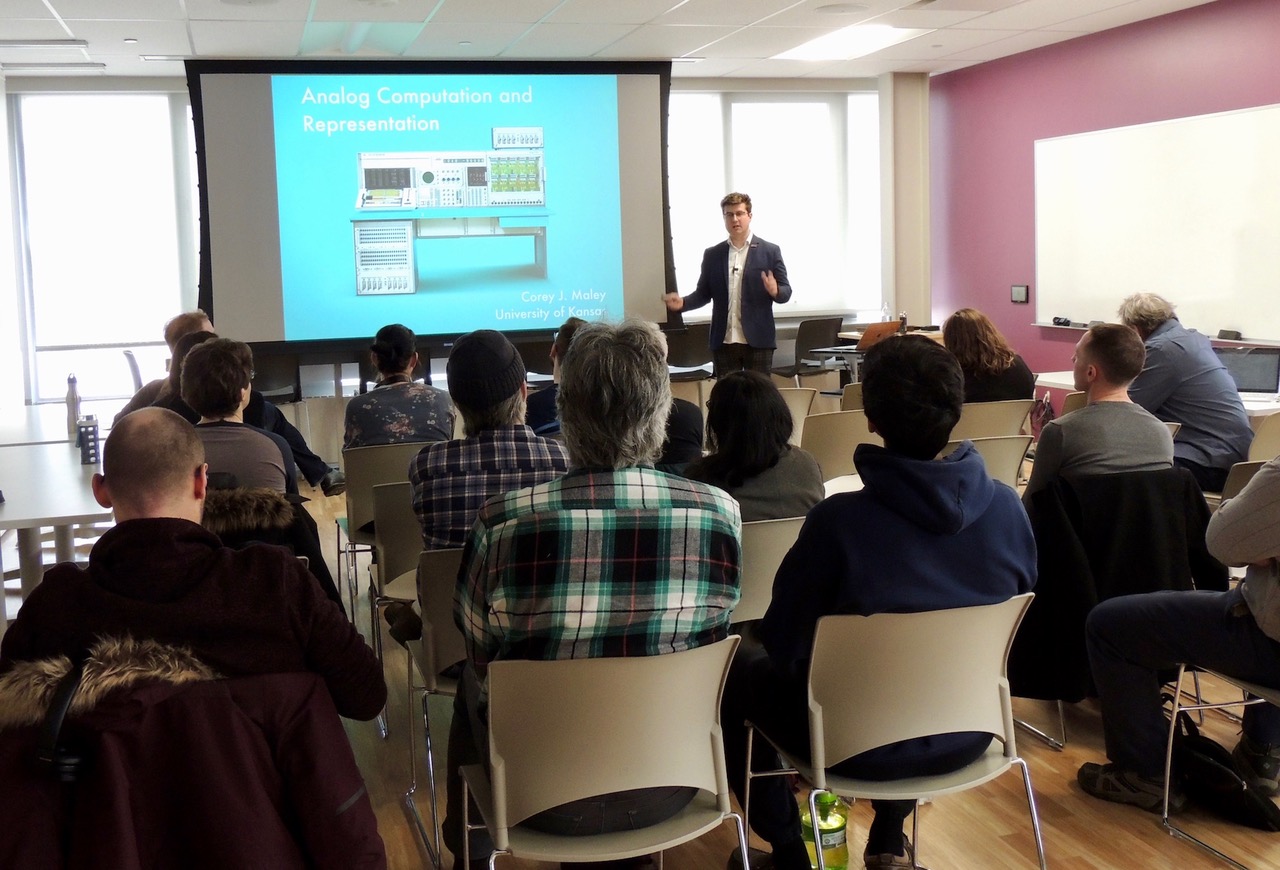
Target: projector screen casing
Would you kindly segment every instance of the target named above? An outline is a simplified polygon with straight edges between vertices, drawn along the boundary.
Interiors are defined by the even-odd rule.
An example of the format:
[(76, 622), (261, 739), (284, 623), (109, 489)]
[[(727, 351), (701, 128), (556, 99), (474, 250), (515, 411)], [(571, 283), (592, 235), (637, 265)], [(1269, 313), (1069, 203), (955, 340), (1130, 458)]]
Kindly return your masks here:
[[(667, 63), (220, 61), (189, 61), (187, 67), (196, 132), (201, 214), (200, 306), (213, 315), (221, 333), (268, 348), (317, 350), (367, 342), (381, 324), (403, 322), (424, 339), (444, 342), (477, 327), (546, 334), (570, 315), (666, 319), (661, 294), (674, 287), (666, 186), (666, 118), (671, 69)], [(537, 99), (539, 80), (572, 96), (573, 90), (558, 83), (581, 77), (583, 91), (599, 92), (600, 77), (617, 77), (616, 130), (599, 130), (601, 142), (616, 142), (616, 154), (575, 153), (572, 166), (555, 163), (552, 149), (573, 146), (550, 120), (547, 127), (544, 209), (508, 208), (504, 216), (471, 220), (480, 225), (546, 223), (542, 233), (544, 280), (532, 260), (535, 242), (524, 253), (519, 237), (417, 236), (411, 246), (420, 253), (416, 289), (394, 295), (358, 296), (354, 277), (345, 267), (356, 258), (351, 226), (365, 219), (400, 219), (393, 211), (359, 212), (357, 154), (381, 151), (378, 138), (364, 146), (359, 132), (316, 133), (319, 150), (347, 148), (352, 156), (311, 175), (305, 163), (314, 153), (278, 157), (271, 77), (341, 77), (342, 82), (406, 81), (410, 93), (427, 89), (436, 76), (471, 82), (478, 92), (489, 81), (533, 80), (528, 96)], [(315, 185), (329, 185), (330, 231), (306, 252), (335, 265), (306, 273), (307, 262), (288, 261), (300, 248), (286, 223), (297, 186), (313, 179)], [(504, 269), (515, 276), (511, 300), (499, 309), (519, 316), (494, 322), (492, 299), (506, 290), (486, 283), (490, 257), (496, 250), (531, 259)], [(403, 152), (488, 152), (492, 144), (473, 136), (464, 143), (450, 138), (443, 120), (444, 133), (413, 134)], [(557, 285), (556, 276), (572, 269), (599, 269), (612, 249), (617, 278), (587, 287)], [(448, 222), (465, 223), (465, 210), (438, 209), (446, 218), (417, 221), (435, 214), (425, 209), (407, 209), (402, 221), (414, 221), (415, 232), (453, 232)], [(573, 223), (565, 192), (579, 171), (605, 178), (616, 161), (616, 188), (597, 183), (576, 192), (577, 231), (556, 231)], [(464, 267), (474, 259), (477, 277), (463, 275), (451, 288), (448, 275), (433, 270), (447, 251)], [(313, 301), (285, 282), (302, 265), (306, 291), (332, 277), (333, 285), (318, 287)], [(392, 107), (399, 116), (432, 117), (432, 106)], [(493, 128), (502, 126), (502, 108), (476, 110), (493, 112)], [(558, 123), (589, 123), (593, 112)], [(491, 206), (471, 212), (490, 216), (503, 209)], [(317, 118), (330, 106), (314, 106)], [(350, 99), (355, 86), (338, 94)], [(611, 299), (607, 309), (595, 297)], [(305, 217), (309, 202), (297, 207)]]

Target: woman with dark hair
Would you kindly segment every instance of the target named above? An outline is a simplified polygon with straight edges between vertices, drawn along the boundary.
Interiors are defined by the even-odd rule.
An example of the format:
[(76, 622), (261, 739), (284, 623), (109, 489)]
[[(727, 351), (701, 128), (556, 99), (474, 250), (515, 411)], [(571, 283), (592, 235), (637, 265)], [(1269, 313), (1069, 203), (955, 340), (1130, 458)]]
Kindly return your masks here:
[(371, 359), (379, 373), (378, 386), (363, 395), (353, 397), (347, 405), (344, 429), (344, 449), (348, 448), (404, 442), (426, 442), (447, 440), (452, 437), (454, 413), (447, 391), (412, 380), (419, 361), (414, 333), (402, 324), (391, 324), (380, 329), (371, 346)]
[(943, 329), (944, 345), (958, 358), (964, 377), (964, 399), (966, 403), (1034, 398), (1035, 376), (1019, 355), (1015, 353), (991, 320), (983, 312), (970, 308), (957, 310), (945, 323)]
[(737, 371), (720, 378), (709, 396), (707, 424), (710, 454), (690, 464), (685, 471), (685, 477), (713, 484), (725, 490), (739, 502), (742, 520), (747, 521), (803, 516), (825, 496), (821, 472), (812, 455), (789, 444), (794, 424), (787, 404), (769, 377), (755, 371)]

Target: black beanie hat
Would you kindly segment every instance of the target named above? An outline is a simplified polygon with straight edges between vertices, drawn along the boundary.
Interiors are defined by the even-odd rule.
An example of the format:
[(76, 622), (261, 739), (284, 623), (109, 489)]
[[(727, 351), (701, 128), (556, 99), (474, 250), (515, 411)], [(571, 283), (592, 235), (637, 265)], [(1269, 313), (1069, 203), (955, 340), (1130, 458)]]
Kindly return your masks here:
[(477, 410), (488, 409), (515, 394), (527, 378), (522, 356), (502, 333), (492, 330), (476, 330), (456, 340), (446, 366), (449, 393), (460, 405)]

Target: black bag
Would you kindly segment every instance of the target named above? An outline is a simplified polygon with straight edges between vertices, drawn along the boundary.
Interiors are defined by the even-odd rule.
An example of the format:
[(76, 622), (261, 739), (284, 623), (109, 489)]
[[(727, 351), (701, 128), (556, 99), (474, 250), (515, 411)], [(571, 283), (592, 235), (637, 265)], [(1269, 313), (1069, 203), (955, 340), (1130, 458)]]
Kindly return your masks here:
[(1180, 710), (1174, 740), (1174, 763), (1175, 775), (1190, 798), (1219, 817), (1234, 823), (1265, 831), (1280, 832), (1280, 807), (1249, 785), (1237, 770), (1229, 751), (1211, 738), (1203, 736), (1188, 713)]

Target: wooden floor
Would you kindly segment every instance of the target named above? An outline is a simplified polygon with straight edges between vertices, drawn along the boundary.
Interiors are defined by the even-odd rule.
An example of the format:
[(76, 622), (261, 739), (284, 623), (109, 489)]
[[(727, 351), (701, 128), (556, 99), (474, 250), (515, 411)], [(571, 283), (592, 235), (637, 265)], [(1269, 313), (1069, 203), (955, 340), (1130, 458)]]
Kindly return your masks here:
[[(1156, 816), (1136, 809), (1104, 803), (1083, 794), (1074, 781), (1077, 768), (1086, 761), (1104, 761), (1100, 716), (1094, 703), (1067, 705), (1068, 745), (1061, 753), (1020, 732), (1018, 750), (1029, 761), (1049, 867), (1070, 870), (1093, 868), (1208, 868), (1225, 866), (1194, 846), (1164, 833)], [(1020, 777), (1015, 770), (980, 788), (942, 799), (921, 808), (919, 860), (932, 869), (1036, 867), (1034, 846)], [(382, 741), (373, 723), (346, 722), (357, 760), (366, 777), (392, 870), (429, 867), (400, 799), (408, 780), (407, 751), (406, 659), (402, 649), (385, 637), (390, 736)], [(1280, 834), (1267, 834), (1220, 822), (1194, 809), (1179, 817), (1184, 826), (1253, 868), (1280, 868)], [(736, 844), (731, 824), (721, 830), (665, 854), (663, 866), (677, 870), (719, 870)], [(346, 511), (343, 498), (325, 498), (316, 490), (309, 505), (319, 524), (325, 551), (332, 560), (335, 545), (333, 517)], [(437, 748), (437, 777), (442, 804), (444, 755), (451, 699), (432, 701), (432, 726)], [(1051, 731), (1057, 727), (1055, 707), (1047, 702), (1015, 700), (1015, 715)], [(850, 846), (855, 855), (861, 852), (870, 820), (870, 806), (860, 802), (851, 811)], [(1204, 730), (1229, 748), (1237, 741), (1238, 726), (1211, 712)], [(551, 868), (555, 866), (500, 857), (499, 868)], [(430, 811), (425, 784), (418, 789), (418, 805), (429, 823)], [(1229, 690), (1206, 684), (1206, 698), (1228, 698)], [(358, 625), (367, 632), (367, 606), (362, 599)]]

